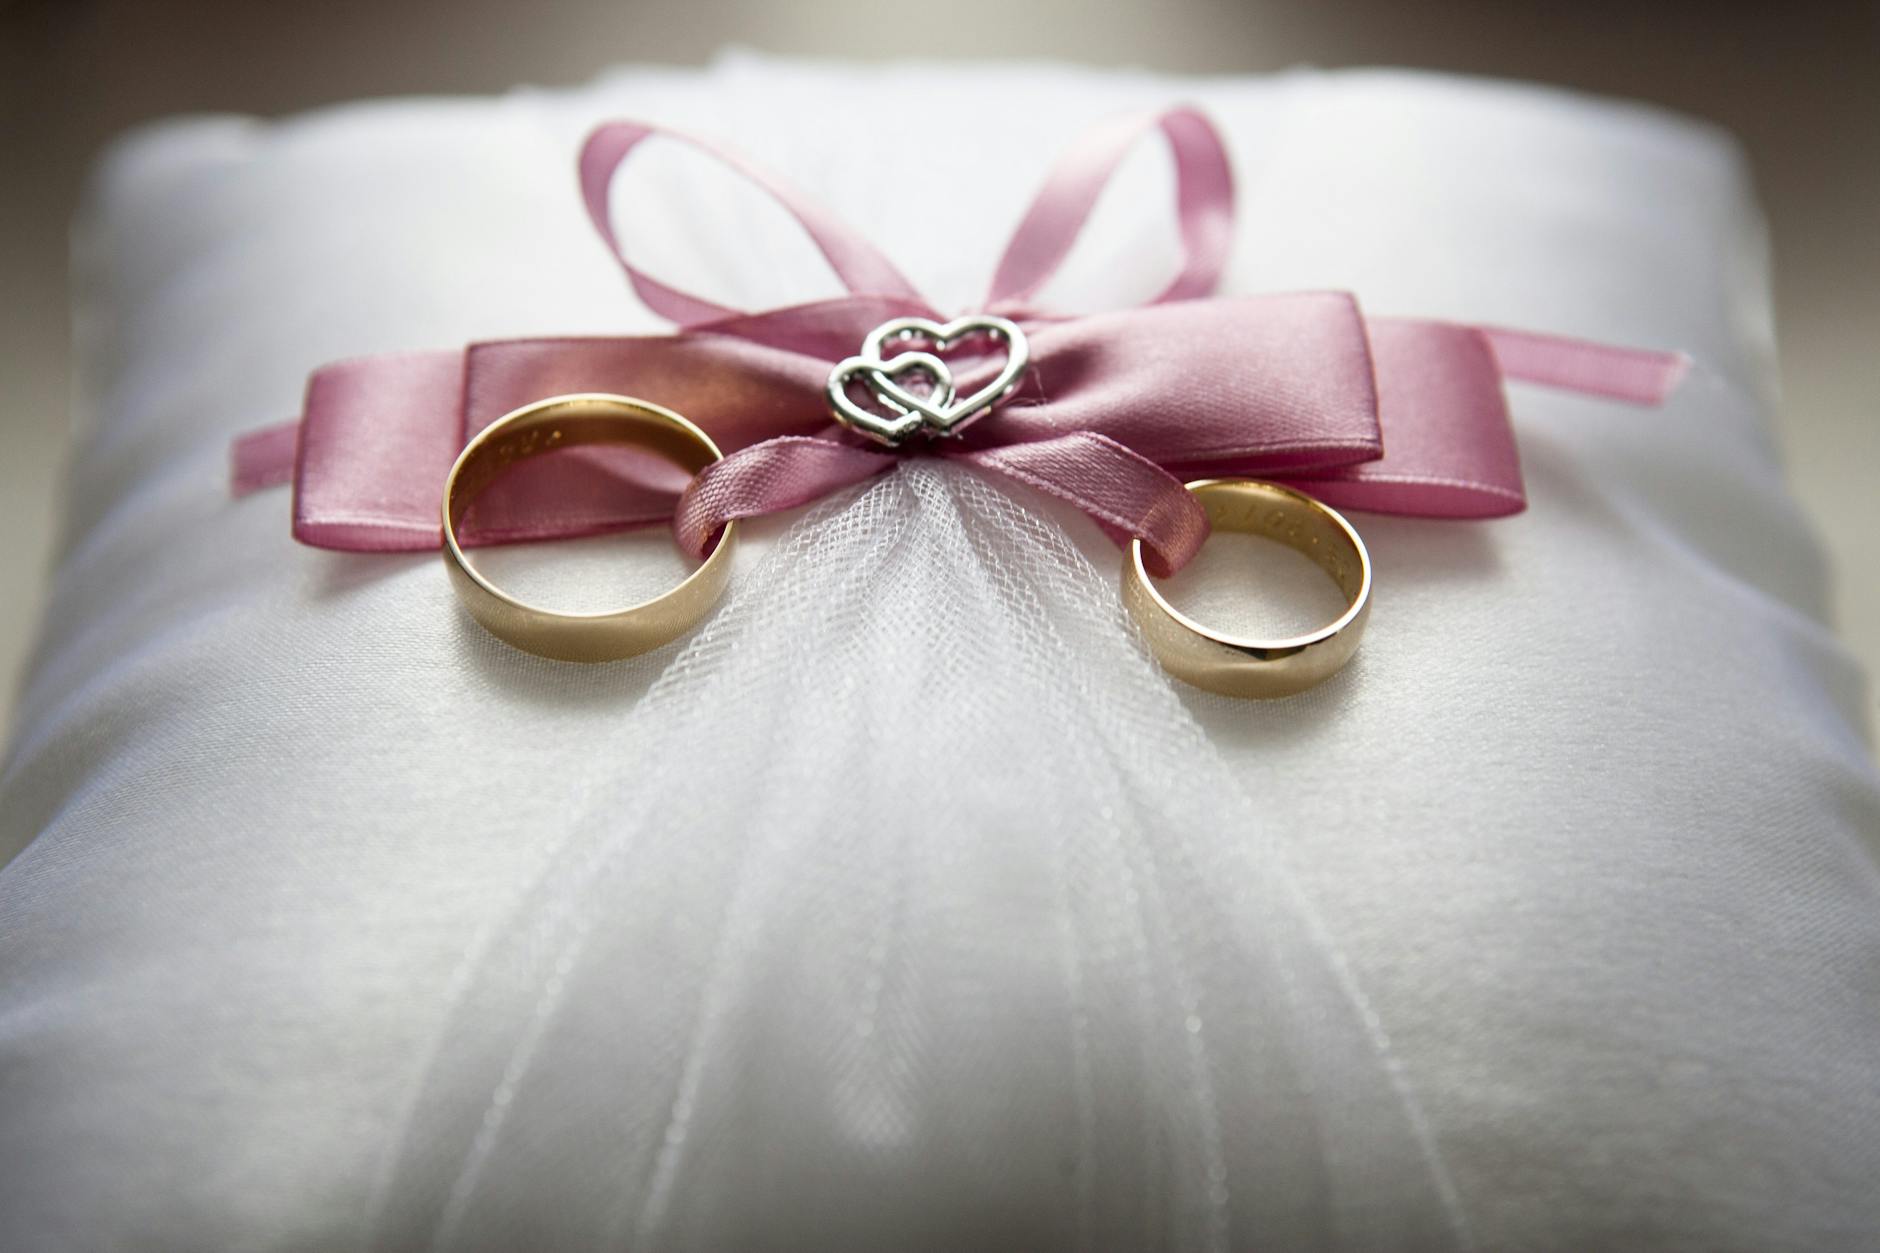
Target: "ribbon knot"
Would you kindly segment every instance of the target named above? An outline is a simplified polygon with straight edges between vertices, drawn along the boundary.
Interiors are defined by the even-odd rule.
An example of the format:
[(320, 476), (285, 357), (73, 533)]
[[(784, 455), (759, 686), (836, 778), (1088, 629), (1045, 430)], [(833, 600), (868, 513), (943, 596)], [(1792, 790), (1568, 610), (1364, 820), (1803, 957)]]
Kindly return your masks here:
[[(294, 535), (310, 545), (360, 551), (403, 551), (439, 546), (438, 501), (445, 472), (468, 438), (506, 412), (555, 393), (626, 392), (687, 414), (728, 453), (687, 484), (623, 449), (578, 449), (518, 465), (480, 499), (464, 538), (483, 543), (563, 537), (670, 520), (681, 548), (699, 557), (727, 521), (796, 507), (887, 470), (900, 453), (880, 448), (921, 428), (953, 436), (919, 450), (962, 461), (1076, 505), (1116, 540), (1140, 538), (1155, 572), (1179, 570), (1207, 538), (1207, 518), (1182, 485), (1185, 477), (1247, 475), (1287, 482), (1341, 507), (1448, 519), (1517, 513), (1526, 501), (1502, 381), (1510, 377), (1637, 403), (1660, 403), (1683, 374), (1682, 356), (1449, 322), (1366, 317), (1348, 292), (1215, 297), (1233, 236), (1234, 190), (1226, 150), (1212, 123), (1190, 107), (1103, 124), (1076, 141), (1052, 169), (999, 261), (981, 313), (949, 324), (872, 244), (795, 190), (708, 142), (633, 121), (602, 125), (584, 145), (579, 176), (589, 217), (643, 303), (679, 327), (675, 335), (598, 339), (522, 339), (334, 363), (311, 376), (301, 421), (243, 436), (234, 449), (236, 491), (294, 479)], [(611, 220), (614, 173), (640, 143), (656, 135), (678, 139), (716, 157), (766, 191), (800, 223), (848, 293), (832, 299), (756, 313), (735, 311), (661, 282), (629, 258)], [(1032, 304), (1069, 253), (1099, 196), (1132, 146), (1152, 133), (1167, 143), (1174, 160), (1180, 270), (1146, 305), (1082, 317), (1051, 317)], [(1004, 322), (1008, 357), (954, 375), (944, 359), (953, 340)], [(857, 377), (886, 402), (864, 409), (847, 393)], [(933, 385), (925, 394), (904, 387), (894, 368), (906, 364)], [(933, 349), (882, 357), (905, 337)]]

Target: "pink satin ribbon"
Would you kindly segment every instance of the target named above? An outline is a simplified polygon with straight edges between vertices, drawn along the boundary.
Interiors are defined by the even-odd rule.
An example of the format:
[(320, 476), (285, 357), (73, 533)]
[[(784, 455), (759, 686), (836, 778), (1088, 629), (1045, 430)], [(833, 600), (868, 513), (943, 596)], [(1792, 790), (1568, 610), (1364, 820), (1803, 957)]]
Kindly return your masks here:
[[(884, 471), (905, 455), (935, 455), (965, 462), (1075, 504), (1118, 540), (1141, 537), (1157, 572), (1179, 570), (1207, 538), (1207, 520), (1181, 482), (1194, 476), (1250, 475), (1290, 482), (1337, 506), (1438, 518), (1490, 517), (1518, 512), (1526, 503), (1502, 381), (1512, 378), (1636, 403), (1659, 404), (1683, 375), (1685, 357), (1521, 332), (1414, 319), (1366, 318), (1348, 293), (1320, 292), (1212, 299), (1232, 240), (1234, 194), (1226, 152), (1212, 124), (1184, 107), (1101, 126), (1080, 139), (1053, 168), (999, 263), (984, 308), (1019, 321), (1030, 339), (1032, 364), (1013, 398), (958, 437), (886, 452), (832, 424), (821, 392), (832, 363), (857, 351), (866, 333), (892, 316), (941, 317), (869, 242), (797, 192), (710, 144), (643, 123), (604, 124), (584, 145), (579, 172), (589, 216), (643, 302), (681, 328), (674, 336), (513, 340), (336, 362), (313, 373), (300, 421), (243, 435), (233, 449), (237, 494), (293, 479), (295, 538), (314, 546), (355, 551), (412, 551), (440, 546), (439, 500), (446, 471), (469, 437), (507, 412), (547, 396), (582, 391), (625, 392), (678, 410), (707, 430), (728, 456), (689, 482), (621, 449), (582, 448), (519, 464), (480, 498), (464, 528), (467, 543), (559, 538), (669, 520), (683, 549), (701, 557), (726, 521), (793, 508)], [(804, 228), (849, 294), (758, 314), (735, 311), (666, 285), (629, 260), (608, 211), (614, 173), (638, 144), (656, 135), (683, 140), (725, 162), (774, 196)], [(1130, 147), (1157, 131), (1173, 153), (1182, 268), (1149, 305), (1080, 318), (1052, 317), (1029, 303), (1064, 261), (1098, 197)], [(988, 366), (960, 377), (962, 394), (990, 376)]]

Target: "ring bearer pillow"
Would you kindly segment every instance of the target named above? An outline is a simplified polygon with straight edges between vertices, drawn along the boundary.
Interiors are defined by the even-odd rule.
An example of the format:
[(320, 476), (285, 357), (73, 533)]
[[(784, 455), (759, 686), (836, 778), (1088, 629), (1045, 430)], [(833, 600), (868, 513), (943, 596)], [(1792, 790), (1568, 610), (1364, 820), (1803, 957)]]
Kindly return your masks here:
[[(1038, 66), (841, 68), (733, 57), (703, 72), (629, 69), (579, 90), (356, 106), (279, 124), (199, 118), (141, 132), (106, 161), (78, 237), (84, 406), (67, 542), (0, 792), (0, 1038), (0, 1231), (11, 1248), (1854, 1248), (1880, 1230), (1880, 928), (1873, 857), (1880, 789), (1858, 726), (1861, 678), (1821, 624), (1822, 564), (1775, 467), (1760, 229), (1734, 149), (1689, 122), (1529, 89), (1376, 72), (1194, 81)], [(568, 160), (595, 123), (627, 115), (732, 140), (865, 232), (942, 309), (975, 300), (1051, 154), (1093, 120), (1192, 100), (1226, 135), (1240, 202), (1222, 294), (1351, 289), (1369, 310), (1683, 349), (1693, 372), (1663, 410), (1511, 388), (1528, 511), (1488, 524), (1353, 514), (1376, 569), (1366, 644), (1336, 678), (1284, 702), (1236, 702), (1171, 683), (1127, 625), (1110, 540), (1078, 510), (947, 461), (921, 457), (797, 513), (753, 520), (724, 604), (686, 640), (634, 660), (589, 668), (528, 657), (488, 637), (458, 609), (435, 555), (324, 553), (292, 543), (278, 493), (227, 499), (228, 439), (296, 410), (307, 372), (334, 358), (518, 336), (660, 334), (580, 228)], [(794, 226), (715, 166), (653, 148), (621, 218), (670, 282), (757, 309), (829, 294), (829, 276)], [(1063, 309), (1114, 309), (1152, 296), (1176, 263), (1165, 155), (1131, 155), (1046, 295)], [(486, 552), (518, 581), (547, 564), (605, 604), (668, 586), (683, 567), (661, 533)], [(1166, 591), (1208, 621), (1242, 615), (1251, 553), (1218, 536)], [(910, 141), (905, 100), (941, 100), (950, 120)]]

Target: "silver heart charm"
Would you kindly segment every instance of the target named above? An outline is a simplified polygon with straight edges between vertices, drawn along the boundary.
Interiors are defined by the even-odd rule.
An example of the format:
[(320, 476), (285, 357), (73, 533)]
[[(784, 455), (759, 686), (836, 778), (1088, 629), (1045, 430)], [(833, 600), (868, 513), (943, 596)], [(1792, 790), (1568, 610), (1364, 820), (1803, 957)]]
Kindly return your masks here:
[[(875, 440), (893, 447), (923, 427), (929, 411), (920, 398), (900, 385), (898, 379), (911, 374), (926, 377), (930, 383), (929, 398), (948, 408), (953, 403), (954, 385), (950, 370), (940, 359), (928, 353), (905, 353), (886, 364), (873, 355), (850, 357), (835, 365), (826, 384), (826, 397), (835, 416), (847, 426)], [(864, 384), (872, 397), (891, 412), (884, 414), (859, 406), (849, 392), (851, 385), (858, 381)]]
[[(952, 436), (1002, 402), (1017, 388), (1030, 359), (1023, 330), (1006, 318), (975, 314), (943, 324), (919, 317), (896, 318), (874, 329), (865, 339), (861, 354), (838, 363), (830, 375), (826, 393), (832, 410), (841, 422), (884, 444), (897, 445), (918, 429), (936, 437)], [(1006, 363), (989, 383), (964, 399), (957, 398), (950, 368), (937, 355), (971, 338), (983, 336), (1004, 343)], [(851, 385), (860, 381), (887, 415), (864, 408), (849, 394)], [(926, 377), (932, 386), (924, 397), (911, 391), (900, 381), (910, 375)], [(921, 343), (933, 351), (904, 351), (885, 356), (896, 344)]]

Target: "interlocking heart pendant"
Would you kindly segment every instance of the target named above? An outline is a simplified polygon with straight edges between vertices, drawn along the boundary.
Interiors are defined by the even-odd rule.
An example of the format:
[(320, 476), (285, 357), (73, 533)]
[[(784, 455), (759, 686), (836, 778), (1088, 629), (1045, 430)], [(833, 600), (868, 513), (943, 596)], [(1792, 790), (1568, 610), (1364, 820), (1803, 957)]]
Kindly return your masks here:
[[(885, 445), (897, 445), (919, 430), (936, 437), (952, 436), (999, 404), (1016, 389), (1029, 362), (1028, 345), (1020, 327), (1005, 318), (976, 314), (941, 324), (925, 318), (907, 317), (886, 321), (866, 336), (861, 353), (837, 363), (829, 376), (826, 393), (831, 410), (841, 423)], [(964, 399), (957, 397), (952, 371), (940, 355), (979, 337), (1003, 344), (1006, 355), (1003, 367), (991, 381)], [(850, 390), (858, 382), (886, 413), (859, 405)], [(903, 382), (917, 377), (927, 380), (925, 395), (909, 389)], [(885, 355), (897, 345), (922, 345), (926, 350), (911, 348)]]

